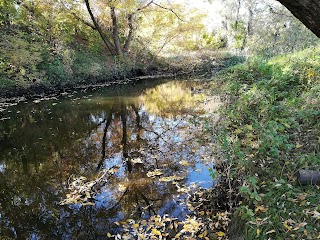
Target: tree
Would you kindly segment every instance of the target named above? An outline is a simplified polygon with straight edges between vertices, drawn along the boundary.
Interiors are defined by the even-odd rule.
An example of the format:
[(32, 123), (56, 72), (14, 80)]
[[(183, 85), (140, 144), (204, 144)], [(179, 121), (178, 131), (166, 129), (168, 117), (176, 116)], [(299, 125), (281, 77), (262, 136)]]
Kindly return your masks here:
[(320, 37), (320, 4), (318, 0), (277, 0), (283, 5), (296, 17), (308, 28), (317, 36)]
[(243, 50), (245, 54), (249, 54), (256, 53), (271, 56), (276, 54), (290, 52), (308, 47), (317, 44), (318, 38), (297, 19), (279, 2), (268, 0), (260, 1), (262, 0), (244, 0), (220, 1), (216, 0), (216, 4), (223, 4), (224, 6), (220, 13), (225, 29), (220, 29), (224, 35), (228, 37), (228, 45), (231, 49), (233, 48)]
[[(91, 8), (89, 0), (84, 0), (88, 12), (93, 23), (92, 29), (94, 29), (98, 31), (101, 38), (112, 55), (120, 55), (128, 53), (133, 36), (133, 34), (137, 26), (136, 26), (139, 21), (137, 14), (145, 11), (146, 9), (151, 7), (152, 5), (158, 8), (164, 9), (172, 13), (179, 19), (179, 16), (171, 8), (163, 6), (159, 4), (152, 0), (150, 1), (138, 1), (134, 0), (130, 1), (115, 1), (99, 2), (95, 4), (103, 5), (103, 9), (108, 9), (110, 14), (100, 13), (99, 18), (106, 18), (104, 19), (100, 19), (100, 24), (96, 15), (95, 16)], [(110, 25), (103, 28), (101, 25), (108, 25), (107, 22)]]

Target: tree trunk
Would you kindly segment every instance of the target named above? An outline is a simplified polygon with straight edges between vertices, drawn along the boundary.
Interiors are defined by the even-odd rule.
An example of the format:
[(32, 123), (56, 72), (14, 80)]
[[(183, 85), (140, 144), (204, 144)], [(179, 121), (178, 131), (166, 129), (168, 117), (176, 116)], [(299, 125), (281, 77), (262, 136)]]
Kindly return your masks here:
[(308, 28), (317, 36), (320, 37), (320, 1), (318, 0), (277, 0), (283, 5), (296, 17)]
[(133, 32), (133, 14), (129, 14), (128, 16), (128, 20), (129, 32), (125, 42), (124, 48), (124, 52), (127, 53), (129, 49), (130, 43), (132, 38)]
[(101, 38), (111, 53), (112, 55), (116, 55), (114, 49), (114, 48), (111, 42), (107, 39), (98, 23), (97, 22), (92, 12), (90, 7), (89, 0), (84, 0), (88, 11), (92, 21), (93, 22), (95, 27), (98, 31)]
[(115, 10), (115, 7), (110, 7), (110, 10), (112, 22), (112, 26), (113, 34), (112, 32), (113, 39), (115, 46), (117, 55), (121, 55), (122, 51), (122, 50), (119, 37), (117, 17)]
[(247, 34), (248, 36), (252, 36), (253, 34), (253, 4), (251, 1), (250, 4), (248, 7), (248, 15), (247, 30)]
[(241, 0), (238, 0), (237, 11), (235, 25), (235, 30), (237, 31), (238, 30), (239, 16), (241, 5)]

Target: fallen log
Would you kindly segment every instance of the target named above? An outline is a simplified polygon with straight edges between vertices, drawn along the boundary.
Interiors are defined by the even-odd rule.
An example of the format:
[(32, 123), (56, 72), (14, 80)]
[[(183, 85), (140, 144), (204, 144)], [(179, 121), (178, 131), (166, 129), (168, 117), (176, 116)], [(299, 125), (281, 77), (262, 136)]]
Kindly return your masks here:
[(297, 179), (297, 182), (301, 184), (302, 185), (320, 185), (320, 173), (319, 171), (309, 170), (299, 170), (296, 175)]

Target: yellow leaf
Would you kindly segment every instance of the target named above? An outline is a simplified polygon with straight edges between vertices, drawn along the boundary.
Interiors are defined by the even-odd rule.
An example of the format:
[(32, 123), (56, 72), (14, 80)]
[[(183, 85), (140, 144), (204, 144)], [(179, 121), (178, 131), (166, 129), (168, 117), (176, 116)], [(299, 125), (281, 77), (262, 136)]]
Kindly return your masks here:
[(273, 228), (273, 230), (271, 230), (265, 233), (268, 234), (275, 233), (276, 232)]
[(234, 130), (233, 133), (238, 135), (239, 134), (243, 132), (241, 129), (238, 128)]
[(155, 236), (156, 235), (161, 236), (161, 232), (158, 230), (154, 228), (153, 227), (152, 232)]
[(108, 238), (111, 238), (112, 235), (108, 232), (107, 234)]
[(286, 220), (283, 224), (284, 227), (289, 231), (291, 231), (291, 227), (287, 224), (287, 222)]
[(257, 206), (255, 210), (255, 213), (260, 212), (264, 213), (265, 212), (269, 209), (263, 206)]
[(225, 236), (225, 233), (221, 231), (217, 232), (217, 234), (220, 238), (221, 237)]
[(134, 225), (133, 223), (133, 228), (138, 228), (139, 226), (138, 222), (137, 224), (136, 222)]
[(190, 164), (188, 161), (184, 160), (183, 160), (179, 162), (181, 165), (185, 166), (189, 166)]
[(179, 233), (175, 235), (175, 238), (179, 238), (180, 237), (182, 233)]
[(122, 184), (119, 184), (118, 186), (118, 190), (121, 191), (121, 192), (126, 190), (126, 186)]
[(156, 171), (149, 171), (147, 174), (148, 177), (153, 177), (151, 178), (162, 175), (163, 173), (162, 174), (161, 170), (157, 169), (154, 170)]
[(167, 177), (162, 177), (158, 180), (161, 182), (166, 182), (175, 181), (179, 181), (183, 179), (183, 177), (177, 176), (171, 176)]
[(94, 206), (95, 204), (91, 202), (86, 202), (88, 203), (83, 203), (82, 206), (86, 206), (91, 205), (89, 206)]
[(262, 230), (258, 229), (256, 231), (258, 237), (260, 235), (261, 231)]

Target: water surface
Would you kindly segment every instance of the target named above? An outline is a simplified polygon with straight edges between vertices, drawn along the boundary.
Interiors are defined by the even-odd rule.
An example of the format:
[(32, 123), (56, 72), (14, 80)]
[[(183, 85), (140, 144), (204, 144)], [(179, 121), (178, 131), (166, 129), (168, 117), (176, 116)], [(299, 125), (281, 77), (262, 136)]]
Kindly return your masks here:
[(163, 80), (98, 89), (63, 94), (56, 98), (35, 100), (31, 102), (22, 102), (3, 111), (0, 127), (0, 240), (3, 236), (20, 239), (105, 239), (108, 233), (114, 234), (121, 231), (121, 221), (132, 221), (158, 214), (165, 214), (182, 219), (188, 214), (184, 207), (186, 197), (190, 190), (199, 187), (208, 188), (213, 184), (208, 169), (212, 167), (210, 146), (200, 141), (203, 127), (197, 120), (198, 116), (206, 113), (200, 108), (203, 96), (194, 93), (197, 83), (189, 81), (167, 81)]

